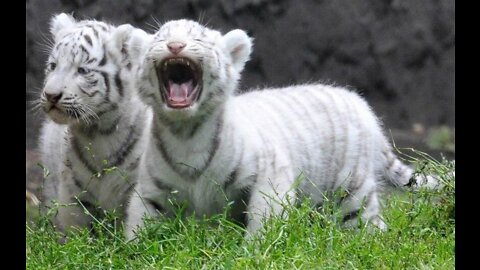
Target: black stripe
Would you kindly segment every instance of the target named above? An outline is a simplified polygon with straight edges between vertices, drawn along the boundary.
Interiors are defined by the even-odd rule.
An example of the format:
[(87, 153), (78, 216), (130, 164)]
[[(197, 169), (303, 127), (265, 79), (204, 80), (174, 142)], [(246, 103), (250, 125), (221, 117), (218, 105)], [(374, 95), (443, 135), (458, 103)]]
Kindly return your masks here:
[(199, 116), (194, 119), (180, 120), (174, 120), (174, 121), (160, 115), (158, 119), (166, 126), (168, 127), (169, 131), (173, 134), (178, 138), (185, 139), (190, 139), (196, 134), (197, 130), (201, 127), (204, 122), (205, 124), (205, 119), (209, 115), (203, 115)]
[(176, 172), (178, 173), (171, 157), (167, 152), (167, 151), (164, 146), (165, 144), (161, 138), (160, 134), (159, 134), (157, 126), (157, 121), (154, 121), (154, 124), (152, 132), (156, 141), (156, 146), (162, 156), (162, 158), (166, 161), (170, 168), (171, 168)]
[[(297, 100), (295, 95), (277, 95), (277, 99), (284, 102), (286, 108), (291, 108), (295, 114), (299, 117), (306, 117), (304, 116), (311, 117), (308, 119), (312, 119), (310, 113), (310, 108), (303, 106), (297, 106), (297, 104), (303, 104)], [(303, 136), (303, 132), (293, 132), (295, 135), (295, 140), (301, 145), (306, 145), (305, 140)], [(305, 146), (298, 150), (301, 151), (303, 155), (307, 161), (311, 160), (309, 150)], [(310, 125), (310, 133), (317, 133), (317, 128), (313, 121), (307, 121)], [(305, 167), (301, 168), (307, 176), (311, 171), (312, 173), (310, 162)], [(289, 129), (295, 128), (294, 125), (289, 127)], [(289, 98), (286, 101), (285, 98)], [(306, 125), (305, 128), (309, 128)]]
[(83, 191), (84, 189), (82, 182), (75, 176), (73, 176), (72, 179), (76, 187), (77, 187), (81, 190)]
[[(218, 120), (216, 129), (212, 144), (212, 148), (210, 148), (210, 154), (208, 158), (207, 162), (204, 166), (200, 171), (201, 174), (208, 166), (209, 166), (219, 147), (220, 143), (220, 136), (219, 136), (223, 128), (223, 109), (221, 113), (220, 111), (220, 119), (216, 119)], [(212, 149), (213, 147), (213, 151)]]
[(154, 209), (160, 213), (164, 213), (165, 211), (165, 210), (160, 204), (155, 201), (151, 199), (146, 199), (146, 202), (150, 204)]
[(83, 36), (84, 38), (91, 47), (93, 45), (92, 40), (89, 35), (85, 35)]
[(401, 166), (397, 167), (395, 171), (394, 170), (395, 175), (399, 178), (404, 175), (405, 171), (405, 168)]
[(110, 106), (104, 110), (97, 112), (97, 116), (100, 117), (104, 114), (118, 109), (118, 104), (114, 103), (110, 103), (107, 102), (103, 104), (107, 104)]
[[(342, 124), (341, 129), (345, 130), (344, 131), (343, 134), (345, 134), (343, 138), (343, 149), (340, 151), (342, 154), (341, 158), (339, 157), (338, 171), (336, 176), (338, 181), (339, 172), (340, 173), (345, 166), (347, 151), (349, 145), (349, 141), (350, 125), (348, 120), (348, 116), (351, 112), (350, 107), (348, 103), (343, 97), (344, 96), (340, 95), (338, 97), (343, 103), (343, 105), (346, 110), (347, 111), (342, 114), (340, 114)], [(342, 179), (343, 181), (346, 179)]]
[(121, 52), (123, 56), (123, 59), (127, 59), (128, 57), (128, 53), (127, 48), (126, 48), (123, 46), (122, 45)]
[(136, 169), (138, 167), (141, 157), (137, 157), (137, 158), (127, 166), (126, 171), (132, 171)]
[(91, 27), (94, 33), (94, 34), (96, 37), (97, 39), (99, 36), (99, 34), (97, 30), (92, 26), (93, 27)]
[(364, 175), (360, 175), (357, 173), (351, 180), (349, 184), (348, 188), (351, 194), (353, 194), (357, 192), (365, 183), (367, 181), (365, 181), (366, 179)]
[(104, 79), (105, 84), (106, 88), (106, 93), (105, 97), (106, 101), (110, 101), (109, 97), (110, 91), (110, 84), (108, 74), (105, 72), (100, 72)]
[(388, 155), (386, 156), (387, 162), (387, 170), (390, 170), (395, 162), (396, 161), (396, 157), (395, 159), (392, 155)]
[(95, 214), (95, 206), (91, 203), (87, 201), (79, 200), (81, 201), (79, 201), (82, 206), (83, 204), (83, 207), (87, 209), (92, 215)]
[(232, 185), (236, 182), (238, 174), (238, 168), (235, 168), (227, 178), (227, 180), (224, 184), (224, 188), (222, 189), (226, 190)]
[(134, 184), (130, 184), (127, 189), (123, 192), (124, 196), (123, 202), (121, 203), (122, 211), (123, 216), (122, 217), (125, 222), (128, 218), (128, 204), (129, 200), (131, 197), (132, 192), (135, 186)]
[(92, 58), (85, 63), (89, 64), (92, 63), (98, 60), (96, 58)]
[[(270, 120), (277, 128), (279, 136), (285, 140), (288, 144), (292, 139), (292, 134), (288, 128), (284, 123), (283, 119), (276, 117), (280, 117), (276, 112), (276, 108), (278, 104), (278, 101), (283, 101), (277, 98), (276, 100), (272, 100), (276, 103), (272, 103), (270, 99), (266, 99), (258, 106), (263, 106), (263, 110), (267, 113), (270, 113)], [(269, 154), (268, 160), (270, 163), (269, 165), (275, 175), (277, 172), (276, 161), (277, 155), (276, 157), (276, 152), (270, 141), (264, 138), (264, 134), (260, 133), (258, 135), (264, 143), (265, 147)], [(293, 160), (292, 151), (288, 151), (289, 160)]]
[[(153, 131), (154, 138), (156, 139), (156, 144), (157, 148), (162, 156), (162, 158), (166, 161), (170, 168), (180, 175), (185, 176), (186, 173), (190, 180), (191, 179), (200, 176), (204, 171), (209, 166), (219, 147), (220, 141), (219, 135), (222, 129), (223, 125), (223, 118), (219, 117), (214, 137), (212, 140), (212, 146), (210, 149), (208, 158), (206, 162), (201, 169), (194, 168), (193, 173), (180, 169), (177, 165), (185, 165), (184, 163), (174, 162), (172, 157), (169, 154), (162, 139), (158, 126), (157, 121), (154, 122)], [(193, 167), (189, 167), (190, 169)]]
[(157, 177), (155, 177), (151, 170), (151, 166), (147, 166), (147, 172), (149, 176), (153, 181), (153, 182), (158, 189), (164, 191), (169, 192), (173, 190), (173, 188), (165, 183), (165, 181)]
[[(153, 86), (154, 84), (154, 82), (152, 76), (148, 76), (147, 74), (146, 78), (147, 77), (149, 84)], [(160, 77), (157, 74), (157, 81), (159, 86), (162, 85)], [(164, 92), (162, 91), (161, 91), (162, 93)]]
[(93, 139), (95, 136), (98, 128), (98, 124), (96, 123), (94, 123), (90, 125), (82, 125), (80, 129), (80, 131), (83, 135), (89, 139)]
[(343, 221), (344, 223), (357, 217), (360, 211), (360, 209), (358, 209), (353, 211), (352, 211), (348, 213), (343, 217)]
[(107, 60), (107, 54), (105, 48), (105, 46), (103, 46), (103, 57), (99, 63), (98, 65), (100, 66), (104, 66), (106, 64)]
[(237, 223), (246, 227), (248, 225), (247, 214), (246, 212), (250, 203), (251, 195), (251, 187), (249, 186), (240, 190), (238, 194), (237, 198), (234, 199), (231, 209), (230, 214), (230, 218)]
[(80, 45), (80, 49), (85, 53), (87, 58), (86, 60), (87, 62), (90, 58), (90, 55), (88, 50), (82, 45)]
[(123, 86), (122, 82), (120, 78), (120, 71), (116, 73), (115, 77), (115, 81), (116, 87), (120, 96), (123, 97)]
[(116, 153), (110, 156), (108, 160), (115, 160), (115, 162), (110, 163), (112, 167), (113, 166), (121, 166), (125, 160), (125, 159), (130, 153), (138, 141), (138, 136), (135, 136), (135, 130), (136, 126), (132, 125), (126, 139), (126, 141), (119, 149)]
[(67, 168), (72, 169), (72, 164), (70, 160), (68, 159), (66, 159), (64, 163), (64, 164)]
[(203, 91), (203, 85), (198, 86), (201, 88), (197, 91), (199, 91), (198, 95), (198, 99), (196, 100), (200, 99), (201, 96)]
[(192, 126), (188, 135), (188, 138), (192, 138), (196, 133), (199, 128), (201, 127), (204, 122), (203, 119), (202, 120), (196, 121)]
[[(152, 99), (153, 102), (159, 103), (157, 100), (156, 96), (153, 94), (151, 93), (146, 96), (147, 100), (148, 98)], [(164, 98), (163, 95), (159, 95), (163, 98), (162, 99)]]
[(103, 129), (98, 128), (98, 133), (102, 135), (109, 135), (113, 133), (113, 132), (117, 130), (117, 126), (122, 118), (120, 115), (119, 117), (114, 120), (110, 126), (110, 127)]
[[(123, 192), (124, 195), (126, 195), (126, 197), (125, 201), (128, 201), (129, 198), (131, 193), (135, 186), (134, 184), (129, 184), (126, 190), (124, 191)], [(123, 206), (125, 206), (124, 204)]]
[[(336, 134), (335, 129), (335, 125), (332, 119), (332, 112), (330, 108), (335, 104), (331, 95), (328, 91), (322, 91), (323, 96), (319, 97), (313, 95), (306, 101), (314, 101), (306, 104), (310, 104), (312, 109), (316, 109), (312, 112), (321, 115), (325, 115), (328, 125), (328, 129), (323, 128), (324, 130), (328, 130), (327, 133), (330, 132), (331, 136), (325, 137), (325, 139), (332, 139), (327, 141), (322, 148), (322, 150), (326, 152), (328, 148), (328, 154), (332, 161), (336, 161), (335, 150)], [(335, 175), (337, 171), (333, 169), (335, 163), (329, 163), (326, 172), (325, 170), (324, 178), (331, 181), (330, 185), (325, 184), (323, 188), (326, 190), (333, 190), (334, 187), (338, 179)], [(325, 102), (324, 98), (329, 99)], [(332, 175), (327, 175), (326, 173), (330, 173)], [(327, 102), (331, 106), (327, 106)]]
[(80, 148), (80, 146), (76, 138), (72, 138), (72, 145), (74, 152), (79, 159), (88, 170), (93, 174), (97, 173), (99, 171), (92, 165), (91, 165), (89, 161), (84, 157), (83, 152)]
[[(329, 91), (323, 91), (324, 95), (328, 98), (330, 107), (322, 102), (316, 102), (317, 106), (321, 104), (326, 115), (327, 121), (330, 127), (329, 127), (331, 131), (332, 137), (331, 143), (329, 145), (331, 150), (329, 154), (333, 161), (337, 160), (336, 159), (336, 144), (337, 138), (336, 126), (332, 118), (332, 113), (334, 116), (335, 112), (330, 110), (334, 105), (334, 108), (338, 108), (336, 105), (335, 100), (332, 96)], [(332, 178), (338, 174), (337, 168), (335, 168), (334, 163), (329, 163), (329, 170), (332, 175), (326, 175), (326, 178), (330, 180), (331, 184), (328, 190), (333, 190), (335, 185), (337, 181), (337, 177)]]
[[(164, 103), (167, 102), (166, 99), (165, 95), (166, 95), (165, 91), (160, 91), (160, 97), (162, 98), (162, 102)], [(158, 104), (158, 102), (155, 96), (154, 97), (153, 101), (154, 99)], [(153, 97), (153, 94), (149, 94), (152, 95)], [(153, 83), (152, 86), (153, 88)]]
[(96, 94), (100, 94), (100, 91), (97, 90), (89, 94), (84, 88), (79, 86), (80, 91), (89, 97), (92, 97), (96, 95)]

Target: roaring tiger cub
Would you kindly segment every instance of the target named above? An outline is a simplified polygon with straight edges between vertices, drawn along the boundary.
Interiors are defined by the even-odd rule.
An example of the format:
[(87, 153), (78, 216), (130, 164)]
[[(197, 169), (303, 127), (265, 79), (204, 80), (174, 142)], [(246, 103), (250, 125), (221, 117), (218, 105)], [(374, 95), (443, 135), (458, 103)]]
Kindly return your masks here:
[[(123, 44), (129, 33), (136, 31), (131, 25), (124, 25), (117, 27), (93, 20), (76, 21), (71, 15), (59, 14), (52, 18), (50, 28), (54, 41), (47, 63), (44, 86), (40, 98), (42, 108), (48, 117), (41, 130), (40, 141), (41, 161), (50, 175), (46, 178), (45, 195), (47, 206), (52, 206), (52, 200), (62, 204), (55, 221), (59, 229), (64, 230), (73, 226), (82, 228), (88, 225), (98, 209), (117, 210), (120, 214), (124, 212), (124, 205), (136, 179), (135, 175), (141, 155), (145, 146), (145, 141), (142, 137), (144, 123), (150, 121), (152, 112), (139, 98), (130, 80), (130, 73), (137, 64)], [(85, 214), (84, 207), (89, 210), (91, 214)]]
[[(416, 179), (412, 177), (412, 170), (397, 159), (381, 129), (379, 121), (365, 101), (357, 94), (344, 88), (319, 84), (302, 85), (276, 89), (266, 89), (235, 95), (238, 80), (252, 49), (252, 41), (244, 31), (238, 29), (222, 34), (190, 20), (177, 20), (166, 23), (153, 35), (145, 39), (139, 56), (143, 61), (137, 74), (137, 88), (142, 98), (154, 111), (154, 116), (148, 127), (150, 133), (149, 146), (140, 160), (137, 193), (133, 193), (127, 212), (127, 238), (133, 238), (136, 229), (143, 224), (144, 215), (155, 216), (160, 213), (166, 216), (172, 215), (177, 207), (184, 207), (185, 212), (200, 216), (218, 213), (233, 201), (232, 217), (247, 224), (247, 238), (262, 227), (262, 219), (282, 212), (284, 203), (298, 202), (306, 196), (310, 197), (313, 205), (321, 205), (327, 192), (345, 189), (346, 195), (340, 199), (346, 225), (352, 225), (361, 218), (383, 229), (385, 225), (380, 216), (378, 187), (383, 181), (395, 186), (434, 184), (433, 178), (420, 177)], [(130, 38), (138, 44), (141, 37)]]

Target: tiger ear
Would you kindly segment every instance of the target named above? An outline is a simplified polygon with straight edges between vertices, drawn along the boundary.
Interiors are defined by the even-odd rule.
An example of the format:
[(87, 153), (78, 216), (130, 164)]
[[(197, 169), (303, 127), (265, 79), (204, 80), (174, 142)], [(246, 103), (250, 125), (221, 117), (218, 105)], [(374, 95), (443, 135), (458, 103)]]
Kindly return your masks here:
[(237, 71), (240, 72), (244, 69), (245, 63), (249, 60), (252, 49), (253, 40), (247, 35), (245, 31), (238, 29), (229, 32), (223, 36), (225, 47), (227, 52), (231, 57), (232, 63)]
[(147, 33), (140, 29), (136, 28), (129, 24), (125, 24), (120, 26), (119, 26), (114, 30), (108, 43), (109, 51), (116, 53), (123, 54), (123, 56), (136, 63), (137, 60), (143, 50), (142, 50), (144, 42), (147, 36), (149, 36)]
[(124, 49), (124, 45), (127, 40), (134, 29), (133, 25), (128, 24), (125, 24), (118, 26), (112, 33), (107, 45), (111, 51), (120, 52)]
[(57, 15), (53, 16), (50, 22), (50, 31), (53, 36), (56, 37), (60, 31), (65, 29), (72, 28), (76, 23), (76, 21), (71, 14), (62, 13)]
[(149, 34), (146, 32), (140, 29), (135, 29), (131, 34), (127, 44), (128, 49), (131, 54), (131, 57), (136, 59), (140, 59), (145, 52), (147, 51), (146, 47), (153, 39), (154, 35)]

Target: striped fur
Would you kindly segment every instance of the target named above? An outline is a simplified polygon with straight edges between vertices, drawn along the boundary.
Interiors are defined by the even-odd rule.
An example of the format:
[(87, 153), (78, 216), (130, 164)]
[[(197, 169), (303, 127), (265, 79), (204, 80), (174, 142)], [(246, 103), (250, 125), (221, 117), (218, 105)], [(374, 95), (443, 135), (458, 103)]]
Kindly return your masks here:
[[(155, 216), (158, 208), (167, 216), (174, 212), (175, 204), (186, 205), (186, 212), (200, 216), (218, 213), (232, 200), (237, 207), (247, 206), (239, 213), (246, 212), (247, 229), (252, 234), (262, 227), (262, 218), (282, 212), (282, 201), (296, 202), (307, 196), (311, 198), (313, 205), (321, 205), (325, 194), (341, 189), (347, 190), (341, 202), (345, 223), (356, 223), (358, 215), (381, 228), (386, 228), (380, 217), (379, 184), (385, 176), (389, 183), (399, 186), (407, 185), (413, 172), (393, 155), (388, 142), (381, 129), (379, 121), (365, 101), (356, 93), (340, 87), (319, 84), (301, 85), (277, 89), (267, 89), (234, 95), (240, 74), (251, 52), (252, 41), (242, 30), (234, 30), (224, 35), (191, 21), (180, 20), (165, 23), (155, 35), (145, 42), (145, 54), (140, 56), (144, 61), (137, 75), (138, 88), (144, 101), (153, 107), (155, 117), (148, 127), (150, 131), (149, 147), (141, 158), (139, 171), (138, 194), (133, 194), (128, 210), (127, 237), (132, 238), (137, 227), (142, 225), (142, 218), (145, 214)], [(172, 41), (186, 43), (185, 47), (178, 56), (186, 57), (198, 63), (202, 70), (202, 91), (198, 100), (189, 107), (181, 109), (170, 108), (161, 93), (164, 82), (157, 74), (157, 69), (162, 67), (163, 60), (173, 56), (166, 47)], [(305, 177), (296, 187), (295, 178), (301, 174)], [(231, 211), (238, 215), (238, 208)], [(362, 203), (366, 209), (360, 211)]]
[[(60, 207), (56, 222), (61, 230), (74, 226), (79, 227), (86, 227), (91, 220), (91, 216), (85, 215), (79, 201), (84, 205), (97, 205), (106, 210), (115, 210), (123, 213), (124, 206), (135, 182), (135, 176), (141, 154), (145, 146), (145, 139), (142, 138), (144, 123), (150, 121), (152, 113), (140, 100), (131, 82), (129, 67), (138, 63), (126, 53), (123, 47), (127, 34), (135, 30), (129, 24), (116, 27), (92, 20), (77, 21), (69, 15), (62, 14), (52, 17), (51, 30), (55, 42), (48, 60), (44, 86), (41, 96), (41, 103), (48, 117), (42, 128), (40, 138), (40, 149), (44, 166), (50, 171), (50, 176), (46, 177), (45, 200), (46, 206), (52, 206), (52, 200), (64, 204), (76, 204), (72, 206)], [(46, 95), (61, 95), (57, 102), (48, 99)], [(116, 167), (117, 171), (106, 173), (104, 169)], [(120, 171), (125, 171), (126, 177), (121, 176)]]

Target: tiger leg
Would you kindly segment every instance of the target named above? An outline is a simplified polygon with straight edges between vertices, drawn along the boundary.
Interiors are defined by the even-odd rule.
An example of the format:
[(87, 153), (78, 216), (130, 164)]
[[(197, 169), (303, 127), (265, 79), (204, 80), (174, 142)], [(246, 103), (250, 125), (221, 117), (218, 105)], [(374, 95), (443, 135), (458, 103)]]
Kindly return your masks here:
[(82, 192), (77, 188), (73, 187), (72, 183), (68, 181), (70, 179), (62, 179), (65, 181), (60, 181), (59, 186), (59, 201), (61, 205), (59, 206), (58, 213), (56, 219), (57, 226), (60, 231), (65, 232), (74, 228), (86, 228), (90, 225), (93, 220), (89, 208), (92, 204), (87, 201), (89, 200), (83, 199), (87, 196), (83, 196)]
[(145, 226), (144, 222), (144, 218), (147, 217), (155, 218), (162, 212), (164, 212), (164, 208), (155, 200), (148, 199), (144, 197), (143, 198), (141, 193), (133, 192), (130, 199), (127, 209), (126, 213), (125, 232), (126, 239), (131, 240), (135, 238), (136, 232)]
[(257, 183), (252, 187), (250, 199), (248, 204), (246, 216), (247, 222), (247, 233), (244, 238), (250, 239), (263, 228), (263, 221), (267, 218), (275, 216), (280, 216), (283, 218), (288, 218), (286, 212), (283, 210), (285, 206), (294, 205), (296, 198), (294, 190), (290, 187), (293, 181), (293, 174), (284, 172), (273, 177), (259, 177)]
[(383, 230), (387, 228), (380, 215), (381, 207), (375, 180), (373, 176), (369, 176), (363, 179), (358, 179), (359, 183), (360, 183), (357, 188), (347, 192), (346, 196), (342, 198), (341, 206), (342, 213), (344, 214), (342, 222), (345, 227), (353, 227), (358, 226), (359, 220), (360, 219), (368, 224)]

